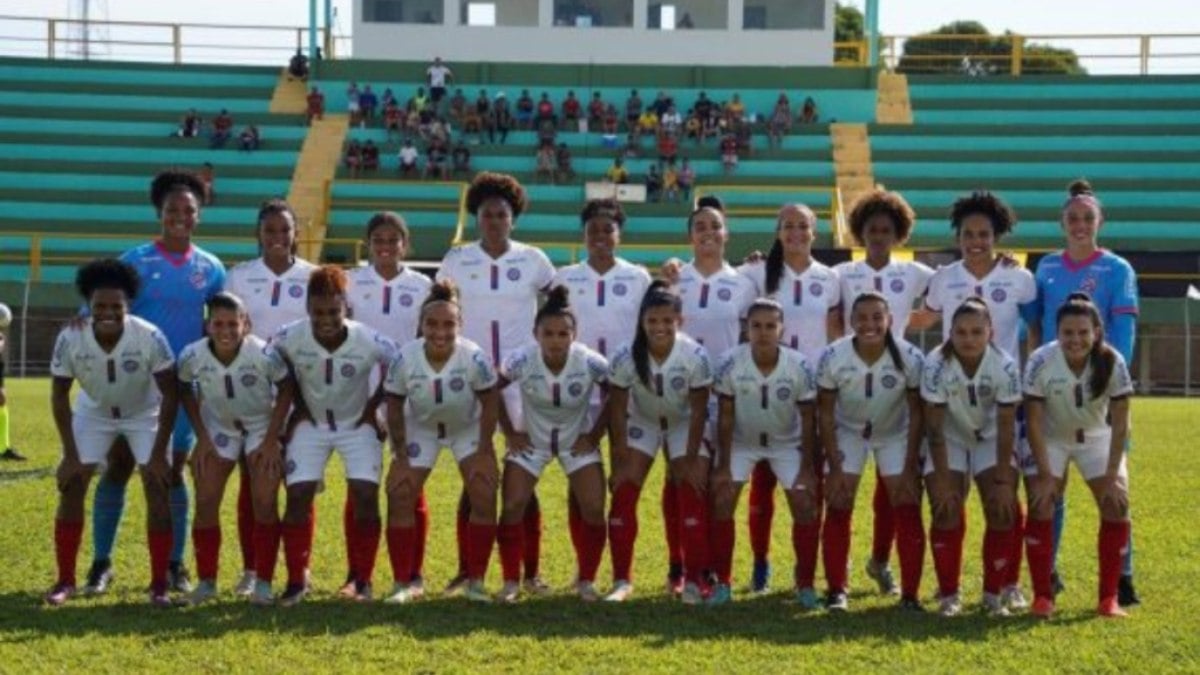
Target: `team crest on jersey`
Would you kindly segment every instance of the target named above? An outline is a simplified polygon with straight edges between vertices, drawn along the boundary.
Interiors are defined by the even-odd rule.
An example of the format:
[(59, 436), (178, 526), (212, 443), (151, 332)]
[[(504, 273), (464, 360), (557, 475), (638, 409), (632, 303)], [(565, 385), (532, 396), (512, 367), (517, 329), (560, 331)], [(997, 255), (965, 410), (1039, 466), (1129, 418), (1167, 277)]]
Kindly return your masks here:
[(1096, 277), (1089, 275), (1084, 278), (1080, 285), (1080, 290), (1090, 294), (1094, 294), (1098, 285)]
[(459, 392), (463, 390), (465, 386), (465, 382), (463, 378), (456, 376), (449, 381), (449, 388), (455, 392)]
[(222, 433), (217, 433), (213, 439), (214, 444), (218, 447), (223, 448), (227, 447), (230, 441), (230, 437)]
[(401, 306), (406, 307), (411, 307), (413, 303), (413, 296), (408, 293), (404, 293), (399, 296), (398, 302)]
[(240, 380), (242, 385), (247, 388), (254, 387), (257, 383), (257, 376), (252, 373), (247, 373), (242, 376)]
[(993, 300), (998, 303), (1004, 302), (1007, 298), (1007, 294), (1005, 290), (1001, 288), (997, 288), (992, 291), (991, 296)]
[(630, 426), (628, 430), (628, 434), (631, 439), (641, 439), (644, 435), (644, 431), (642, 428), (634, 426)]
[(676, 390), (680, 391), (684, 389), (686, 385), (686, 381), (684, 377), (680, 376), (677, 376), (671, 379), (671, 387)]
[(521, 272), (519, 268), (513, 267), (508, 269), (506, 273), (506, 277), (511, 281), (518, 281), (521, 277)]
[(993, 394), (993, 389), (991, 385), (985, 384), (981, 384), (978, 388), (978, 393), (980, 398), (990, 398)]
[(206, 278), (203, 272), (199, 270), (195, 270), (189, 276), (189, 281), (195, 289), (203, 289), (206, 284)]
[(792, 396), (792, 392), (790, 388), (785, 386), (781, 386), (776, 392), (776, 397), (781, 401), (787, 401)]
[(904, 291), (905, 287), (904, 280), (897, 278), (890, 281), (890, 286), (891, 290), (895, 293), (900, 293)]
[(717, 297), (722, 301), (729, 301), (732, 297), (732, 291), (727, 288), (720, 288), (717, 293)]
[(881, 384), (884, 388), (891, 389), (895, 387), (898, 382), (897, 378), (893, 375), (889, 373), (885, 375), (881, 378)]
[(419, 444), (415, 442), (409, 442), (406, 447), (407, 456), (410, 458), (415, 458), (419, 456), (421, 450)]
[(343, 377), (348, 378), (354, 377), (357, 371), (354, 365), (349, 363), (347, 363), (342, 365), (340, 371)]
[(297, 284), (295, 284), (289, 287), (288, 292), (289, 296), (295, 299), (301, 298), (304, 294), (304, 287)]
[(584, 385), (580, 382), (572, 382), (568, 387), (568, 393), (573, 397), (579, 397), (583, 393)]
[(816, 297), (821, 297), (824, 292), (824, 287), (819, 283), (815, 282), (810, 285), (809, 291), (811, 296)]
[(128, 373), (134, 373), (138, 371), (139, 367), (139, 363), (135, 360), (131, 359), (126, 359), (128, 360), (123, 361), (122, 366), (123, 370)]
[(624, 283), (618, 282), (613, 284), (612, 290), (613, 294), (617, 296), (624, 296), (627, 294), (628, 290), (627, 286)]

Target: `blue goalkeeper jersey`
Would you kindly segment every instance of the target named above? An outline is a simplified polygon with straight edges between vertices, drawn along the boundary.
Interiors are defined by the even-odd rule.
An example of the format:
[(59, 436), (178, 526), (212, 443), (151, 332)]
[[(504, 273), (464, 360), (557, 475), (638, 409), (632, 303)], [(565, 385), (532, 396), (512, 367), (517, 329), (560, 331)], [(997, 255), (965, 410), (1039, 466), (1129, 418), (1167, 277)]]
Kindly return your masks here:
[(134, 314), (154, 324), (165, 334), (174, 353), (179, 355), (185, 346), (201, 338), (204, 333), (204, 307), (207, 300), (223, 289), (226, 275), (224, 266), (216, 256), (193, 245), (186, 254), (176, 254), (166, 251), (158, 241), (136, 247), (122, 254), (120, 259), (130, 264), (138, 271), (141, 281), (141, 289), (131, 308)]

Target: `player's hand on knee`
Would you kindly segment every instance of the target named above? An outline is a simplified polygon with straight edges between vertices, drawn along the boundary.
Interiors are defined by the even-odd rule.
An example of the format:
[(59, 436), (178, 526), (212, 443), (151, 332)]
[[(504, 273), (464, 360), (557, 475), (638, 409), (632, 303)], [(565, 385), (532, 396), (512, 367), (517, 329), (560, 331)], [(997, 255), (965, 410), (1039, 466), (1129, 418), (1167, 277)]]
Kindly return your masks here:
[(515, 431), (513, 433), (505, 435), (506, 457), (512, 457), (529, 454), (533, 449), (529, 435), (525, 432)]
[(164, 453), (154, 453), (146, 465), (143, 470), (145, 474), (151, 481), (164, 487), (169, 485), (171, 478), (171, 466)]

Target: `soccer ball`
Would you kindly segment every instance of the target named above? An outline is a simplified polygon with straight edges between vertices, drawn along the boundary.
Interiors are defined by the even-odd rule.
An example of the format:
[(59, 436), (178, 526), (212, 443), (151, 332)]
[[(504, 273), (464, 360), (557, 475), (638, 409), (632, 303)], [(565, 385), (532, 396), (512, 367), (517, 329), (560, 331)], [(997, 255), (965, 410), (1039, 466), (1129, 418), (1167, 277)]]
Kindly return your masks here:
[(6, 329), (11, 323), (13, 316), (12, 310), (4, 303), (0, 303), (0, 329)]

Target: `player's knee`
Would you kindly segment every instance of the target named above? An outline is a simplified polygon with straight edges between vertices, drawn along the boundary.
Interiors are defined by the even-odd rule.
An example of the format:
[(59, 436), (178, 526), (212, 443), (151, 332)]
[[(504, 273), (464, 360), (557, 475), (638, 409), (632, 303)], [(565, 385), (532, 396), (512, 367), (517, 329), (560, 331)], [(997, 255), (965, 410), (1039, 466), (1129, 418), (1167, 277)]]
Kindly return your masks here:
[(504, 523), (514, 523), (519, 522), (524, 518), (527, 508), (531, 507), (533, 502), (528, 494), (516, 494), (511, 492), (503, 495), (501, 518)]
[(496, 511), (496, 492), (495, 488), (477, 476), (467, 489), (471, 513), (476, 516), (490, 519), (494, 519)]

